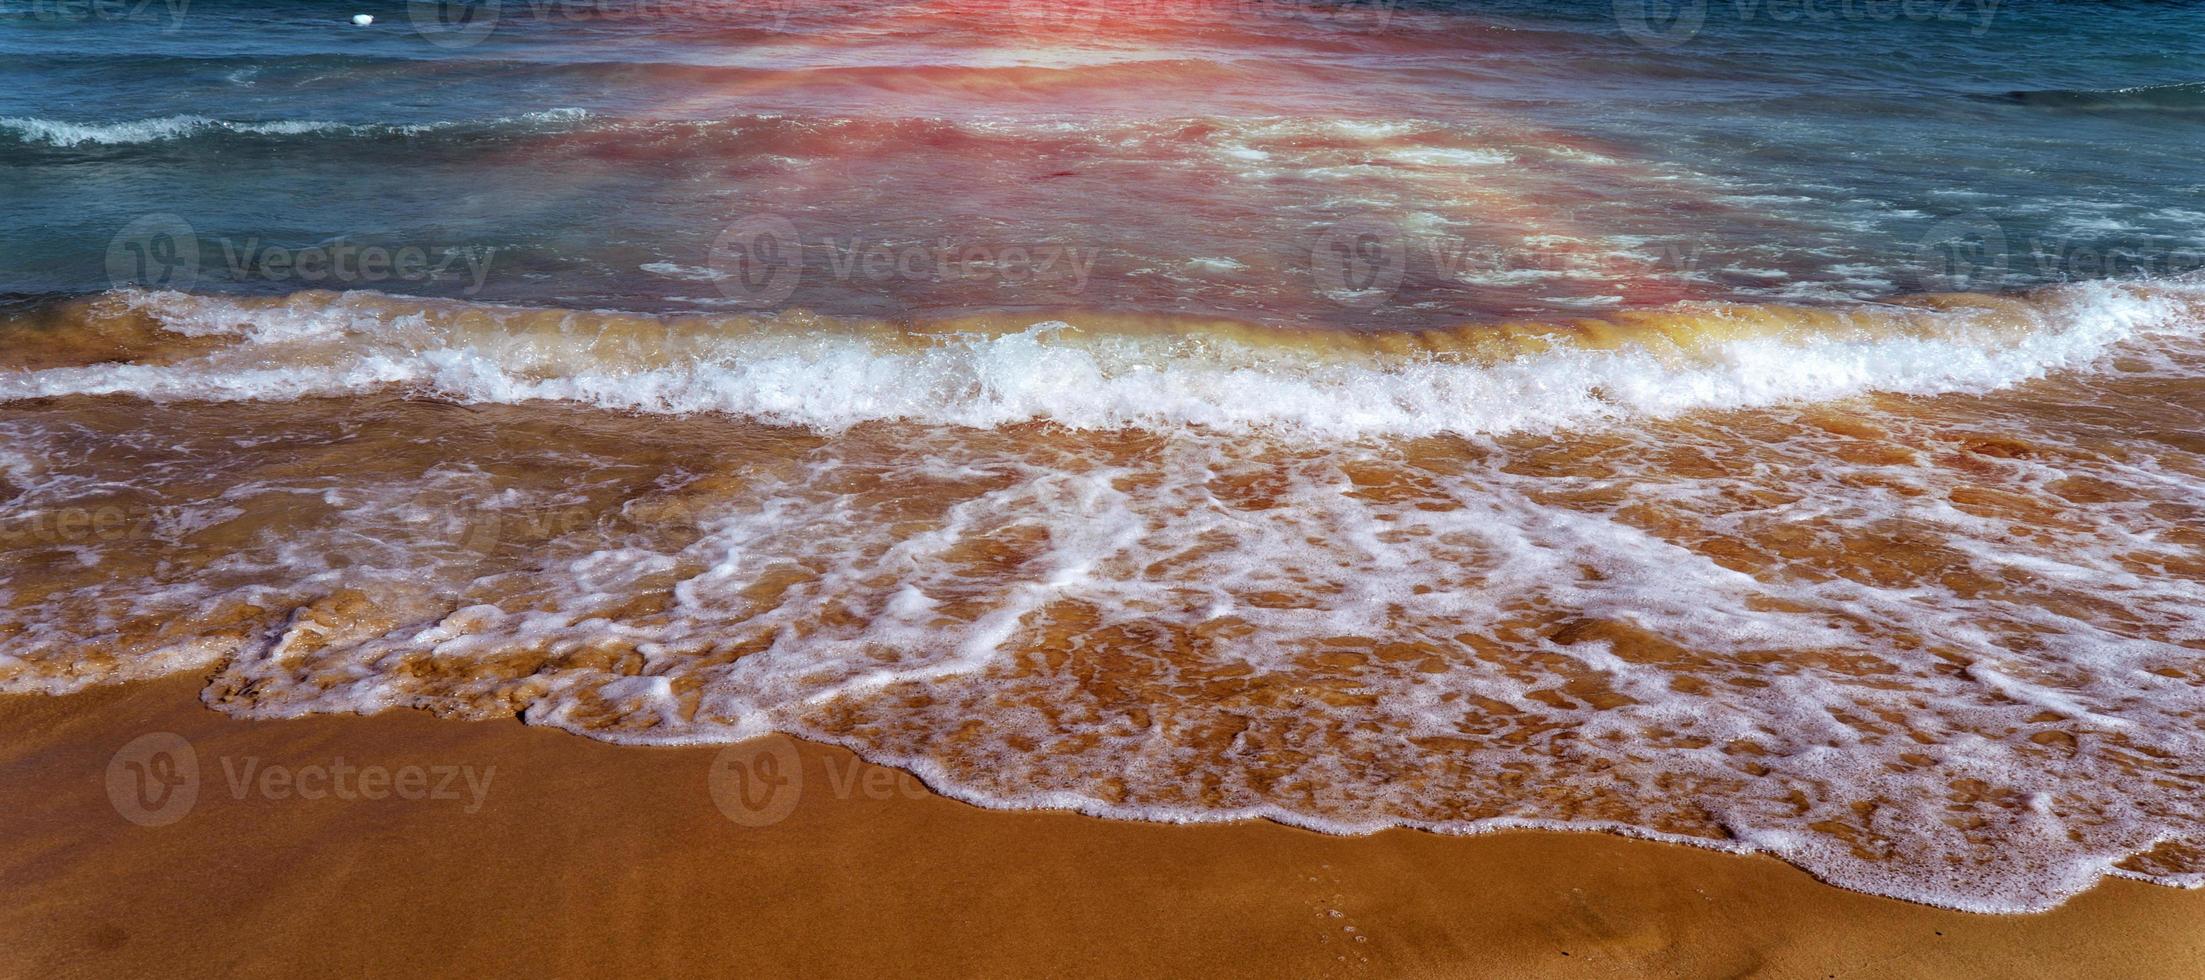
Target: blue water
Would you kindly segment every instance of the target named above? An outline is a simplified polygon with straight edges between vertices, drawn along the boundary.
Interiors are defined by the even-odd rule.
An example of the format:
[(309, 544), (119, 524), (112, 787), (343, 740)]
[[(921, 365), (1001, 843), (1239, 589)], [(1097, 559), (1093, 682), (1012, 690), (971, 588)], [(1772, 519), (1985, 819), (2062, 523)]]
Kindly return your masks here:
[[(788, 217), (804, 234), (809, 266), (826, 270), (836, 242), (1080, 248), (1095, 260), (1082, 278), (812, 275), (787, 305), (874, 315), (1073, 306), (1382, 325), (1720, 299), (1825, 303), (1929, 290), (2188, 271), (2205, 250), (2205, 8), (2161, 3), (1703, 4), (1639, 23), (1634, 2), (1428, 4), (1223, 16), (1172, 3), (1016, 16), (996, 6), (663, 3), (487, 6), (456, 28), (403, 3), (152, 2), (112, 8), (7, 0), (0, 21), (0, 293), (78, 293), (117, 285), (113, 248), (146, 215), (197, 239), (194, 290), (263, 292), (329, 286), (567, 305), (670, 309), (724, 306), (709, 271), (715, 237), (752, 213)], [(1340, 222), (1371, 215), (1437, 241), (1517, 250), (1492, 266), (1564, 272), (1534, 284), (1410, 264), (1391, 303), (1339, 310), (1311, 298), (1309, 242)], [(424, 273), (307, 275), (267, 262), (267, 249), (334, 249), (417, 250)], [(1401, 123), (1414, 131), (1369, 144), (1251, 127), (1264, 120)], [(1467, 161), (1414, 154), (1491, 147), (1504, 162)], [(1540, 152), (1560, 141), (1595, 148), (1600, 164)], [(1673, 288), (1625, 288), (1651, 275)]]

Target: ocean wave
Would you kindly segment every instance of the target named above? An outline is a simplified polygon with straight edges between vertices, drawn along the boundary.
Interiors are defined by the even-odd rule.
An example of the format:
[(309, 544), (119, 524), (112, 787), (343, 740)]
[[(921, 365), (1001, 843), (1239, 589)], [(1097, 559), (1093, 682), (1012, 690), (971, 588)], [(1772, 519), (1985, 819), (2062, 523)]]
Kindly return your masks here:
[(906, 328), (793, 313), (770, 317), (688, 317), (512, 307), (356, 293), (307, 292), (273, 300), (126, 291), (83, 302), (62, 317), (83, 333), (131, 336), (129, 355), (91, 344), (60, 360), (40, 361), (37, 345), (17, 346), (14, 371), (0, 375), (0, 399), (110, 393), (165, 400), (289, 399), (400, 388), (463, 403), (574, 402), (627, 411), (730, 414), (831, 432), (882, 419), (983, 428), (1042, 421), (1080, 429), (1205, 427), (1231, 431), (1296, 431), (1327, 438), (1509, 432), (1890, 391), (1922, 394), (1987, 389), (2094, 362), (2116, 343), (2157, 332), (2195, 334), (2205, 285), (2165, 282), (2075, 284), (2004, 297), (1959, 294), (1842, 309), (1708, 304), (1554, 324), (1495, 324), (1397, 334), (1272, 328), (1079, 312), (1048, 320), (981, 318)]
[(1328, 119), (1176, 117), (1097, 123), (1061, 119), (978, 116), (958, 119), (890, 114), (821, 116), (760, 112), (701, 118), (618, 117), (574, 106), (508, 116), (409, 123), (317, 120), (228, 120), (190, 114), (106, 122), (0, 116), (0, 149), (12, 145), (32, 153), (169, 144), (195, 140), (246, 140), (275, 146), (288, 139), (383, 141), (406, 147), (427, 139), (462, 148), (497, 134), (560, 136), (582, 149), (623, 150), (641, 142), (677, 144), (695, 150), (713, 149), (748, 159), (805, 159), (862, 144), (903, 147), (966, 143), (1048, 140), (1068, 144), (1160, 144), (1176, 140), (1208, 145), (1222, 155), (1252, 153), (1243, 140), (1299, 154), (1328, 149), (1361, 150), (1383, 140), (1409, 163), (1432, 166), (1501, 164), (1526, 147), (1487, 145), (1498, 137), (1428, 120), (1404, 119), (1378, 124), (1347, 118)]
[[(640, 76), (655, 84), (714, 87), (749, 84), (765, 88), (799, 83), (867, 90), (885, 94), (951, 92), (971, 86), (1000, 98), (1016, 98), (1024, 88), (1046, 90), (1072, 85), (1137, 84), (1171, 80), (1210, 84), (1262, 80), (1282, 67), (1229, 56), (1189, 57), (1140, 48), (1099, 51), (1041, 48), (976, 49), (886, 58), (829, 48), (822, 51), (773, 47), (743, 55), (739, 49), (706, 48), (693, 60), (609, 60), (572, 54), (576, 49), (507, 51), (504, 57), (476, 56), (465, 59), (466, 70), (515, 83), (573, 82), (585, 85), (633, 85)], [(415, 74), (449, 62), (428, 50), (419, 56), (357, 52), (296, 54), (274, 57), (136, 52), (114, 56), (52, 51), (24, 54), (12, 68), (91, 77), (127, 73), (153, 77), (192, 75), (224, 79), (240, 70), (252, 70), (258, 81), (279, 79), (296, 86), (352, 87)], [(1286, 66), (1284, 70), (1309, 71), (1314, 69)]]
[(2078, 110), (2142, 110), (2191, 112), (2205, 110), (2205, 82), (2186, 82), (2156, 85), (2101, 89), (2068, 89), (2022, 90), (2008, 93), (2008, 98), (2025, 104)]
[(0, 133), (19, 143), (69, 147), (88, 145), (123, 145), (165, 142), (218, 133), (266, 137), (313, 136), (412, 136), (446, 131), (509, 128), (541, 130), (579, 123), (591, 117), (585, 109), (560, 108), (478, 121), (454, 121), (402, 124), (351, 123), (311, 120), (236, 121), (184, 115), (111, 122), (74, 122), (31, 117), (0, 117)]

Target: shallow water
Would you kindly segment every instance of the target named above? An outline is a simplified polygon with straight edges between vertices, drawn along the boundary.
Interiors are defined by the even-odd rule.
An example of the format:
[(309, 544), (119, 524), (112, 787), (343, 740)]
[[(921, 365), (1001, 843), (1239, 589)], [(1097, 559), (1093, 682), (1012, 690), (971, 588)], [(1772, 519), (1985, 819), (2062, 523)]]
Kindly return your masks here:
[[(494, 21), (413, 22), (402, 4), (355, 29), (335, 6), (212, 3), (116, 20), (13, 10), (0, 25), (0, 161), (10, 169), (0, 330), (0, 690), (56, 691), (182, 671), (209, 673), (208, 702), (243, 715), (419, 707), (463, 717), (513, 716), (619, 742), (723, 741), (780, 729), (844, 744), (972, 802), (1174, 820), (1268, 817), (1327, 830), (1589, 827), (1776, 854), (1841, 886), (1976, 910), (2040, 909), (2111, 873), (2196, 885), (2205, 559), (2205, 344), (2200, 338), (2197, 97), (2179, 73), (2200, 13), (2118, 4), (2086, 19), (2031, 5), (1956, 18), (1799, 20), (1717, 3), (1697, 32), (1653, 33), (1606, 5), (1017, 7), (969, 3), (861, 7), (499, 8)], [(1874, 42), (1857, 60), (1818, 55), (1838, 38)], [(2022, 58), (2055, 35), (2073, 57)]]

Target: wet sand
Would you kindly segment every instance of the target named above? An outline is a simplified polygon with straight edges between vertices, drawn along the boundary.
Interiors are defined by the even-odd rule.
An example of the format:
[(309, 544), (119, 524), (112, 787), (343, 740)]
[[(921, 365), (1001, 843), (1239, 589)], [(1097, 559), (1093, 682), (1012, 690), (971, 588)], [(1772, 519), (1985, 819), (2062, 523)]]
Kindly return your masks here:
[[(733, 750), (625, 748), (513, 722), (453, 722), (415, 713), (244, 722), (201, 707), (196, 677), (49, 698), (5, 697), (0, 788), (0, 974), (12, 976), (415, 974), (422, 971), (491, 976), (685, 972), (755, 976), (1957, 976), (2197, 976), (2205, 964), (2205, 894), (2112, 880), (2049, 914), (2001, 918), (1956, 913), (1833, 889), (1782, 863), (1594, 834), (1509, 833), (1459, 839), (1408, 831), (1341, 839), (1270, 824), (1168, 827), (1055, 813), (985, 811), (926, 793), (911, 779), (829, 748), (793, 743), (801, 787), (733, 787), (725, 775), (777, 751), (759, 742)], [(175, 821), (143, 827), (121, 817), (106, 780), (117, 751), (153, 731), (182, 735), (199, 767), (196, 802), (132, 811)], [(342, 767), (351, 801), (336, 799), (330, 777)]]

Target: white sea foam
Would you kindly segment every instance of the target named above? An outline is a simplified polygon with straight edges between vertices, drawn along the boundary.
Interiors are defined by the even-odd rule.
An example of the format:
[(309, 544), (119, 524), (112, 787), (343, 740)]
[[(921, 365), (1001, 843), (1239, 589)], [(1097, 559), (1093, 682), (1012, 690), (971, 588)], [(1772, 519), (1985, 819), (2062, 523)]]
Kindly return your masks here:
[[(348, 679), (333, 688), (300, 683), (308, 664), (242, 659), (223, 673), (258, 699), (231, 709), (281, 714), (507, 702), (514, 681), (457, 667), (535, 651), (630, 643), (647, 659), (644, 677), (582, 665), (530, 673), (525, 719), (623, 743), (717, 743), (783, 730), (845, 744), (973, 804), (1181, 822), (1267, 818), (1341, 834), (1405, 825), (1461, 834), (1510, 828), (1601, 829), (1728, 850), (1773, 852), (1843, 886), (1983, 912), (2041, 909), (2111, 873), (2124, 857), (2194, 829), (2179, 792), (2124, 773), (2137, 757), (2101, 741), (2115, 735), (2177, 768), (2195, 758), (2197, 690), (2153, 670), (2190, 662), (2173, 638), (2201, 638), (2199, 583), (2127, 570), (2184, 548), (2132, 532), (2165, 526), (2145, 511), (2076, 513), (2089, 527), (2034, 544), (1938, 501), (1948, 489), (1935, 472), (1833, 458), (1822, 441), (1769, 445), (1758, 465), (1718, 477), (1666, 471), (1662, 451), (1695, 448), (1684, 430), (1628, 433), (1627, 503), (1695, 511), (1721, 537), (1752, 542), (1758, 528), (1810, 520), (1823, 533), (1878, 531), (1898, 518), (1945, 530), (1964, 558), (1929, 579), (1889, 583), (1775, 567), (1752, 574), (1612, 514), (1555, 505), (1548, 495), (1608, 482), (1521, 474), (1502, 451), (1402, 501), (1359, 496), (1351, 472), (1403, 465), (1385, 441), (1345, 445), (1297, 462), (1293, 443), (1205, 434), (1167, 440), (1136, 465), (1053, 466), (1013, 440), (987, 451), (940, 430), (902, 440), (888, 458), (815, 452), (701, 515), (697, 537), (672, 551), (622, 545), (543, 561), (527, 602), (458, 608), (429, 623), (310, 644), (316, 673)], [(1017, 671), (1052, 624), (1079, 629), (1078, 656), (1149, 658), (1198, 693), (1207, 670), (1235, 680), (1306, 676), (1306, 658), (1352, 636), (1449, 652), (1533, 607), (1629, 625), (1692, 651), (1686, 662), (1651, 660), (1605, 639), (1535, 638), (1518, 660), (1459, 654), (1418, 667), (1357, 666), (1348, 692), (1370, 700), (1331, 708), (1300, 687), (1279, 699), (1120, 693), (1102, 702), (1077, 672)], [(1199, 748), (1186, 739), (1219, 720), (1310, 739), (1282, 792), (1248, 776), (1257, 747)], [(876, 472), (898, 487), (967, 487), (948, 508), (918, 521), (898, 491), (851, 492), (840, 476)], [(2098, 476), (2173, 500), (2205, 493), (2195, 477), (2110, 461)], [(609, 613), (629, 583), (675, 574), (666, 612), (636, 622)], [(970, 544), (1021, 527), (1046, 545), (1013, 565), (968, 566)], [(1569, 735), (1506, 741), (1464, 718), (1483, 702)], [(1281, 468), (1274, 505), (1248, 510), (1220, 498), (1223, 477)], [(2012, 597), (1941, 585), (1952, 576), (2008, 577), (2018, 562), (2040, 573)], [(2077, 589), (2119, 599), (2121, 628), (2057, 610)], [(2073, 730), (2085, 745), (2062, 765), (2044, 765), (2030, 734)], [(1602, 708), (1539, 699), (1589, 677), (1622, 699)], [(1973, 782), (2042, 805), (1975, 808), (1953, 794)], [(1173, 638), (1221, 621), (1242, 624), (1228, 645), (1183, 647)], [(1598, 786), (1618, 802), (1575, 812), (1525, 787), (1568, 796)], [(1781, 489), (1797, 496), (1787, 512), (1723, 503)], [(1853, 824), (1882, 854), (1869, 858), (1820, 829)], [(1934, 639), (1937, 651), (1864, 637), (1866, 627)], [(1120, 776), (1136, 800), (1110, 802), (1095, 772)], [(1718, 836), (1654, 830), (1685, 813)], [(2070, 476), (2051, 464), (2017, 461), (2029, 481)], [(303, 564), (296, 572), (310, 590), (343, 572)], [(421, 676), (392, 666), (425, 655), (448, 669)], [(1094, 626), (1057, 623), (1065, 606), (1094, 609)], [(1750, 777), (1724, 746), (1759, 745)], [(753, 640), (757, 649), (728, 664), (708, 653)], [(794, 585), (760, 588), (786, 569), (811, 570)], [(1119, 720), (1131, 704), (1158, 715), (1143, 727)], [(1447, 818), (1454, 805), (1500, 813)], [(1181, 799), (1190, 784), (1215, 798)]]
[(638, 268), (642, 271), (672, 279), (699, 282), (710, 282), (728, 279), (730, 275), (707, 267), (695, 266), (686, 266), (669, 262), (653, 262), (641, 264)]
[(2090, 363), (2117, 342), (2151, 332), (2195, 333), (2189, 310), (2201, 287), (2169, 284), (2140, 289), (2102, 283), (2062, 287), (2022, 314), (2032, 322), (2016, 325), (2010, 311), (1955, 310), (1927, 335), (1759, 336), (1712, 342), (1689, 354), (1627, 344), (1610, 350), (1570, 347), (1489, 363), (1430, 356), (1314, 357), (1303, 349), (1254, 347), (1225, 340), (1091, 334), (1057, 321), (1014, 333), (954, 335), (915, 347), (888, 348), (849, 333), (626, 318), (475, 307), (471, 318), (424, 315), (376, 294), (323, 295), (275, 307), (172, 294), (146, 294), (133, 300), (180, 334), (228, 333), (235, 344), (174, 363), (97, 365), (0, 374), (0, 398), (124, 393), (158, 399), (286, 399), (402, 385), (459, 402), (575, 401), (616, 409), (679, 413), (720, 412), (833, 431), (872, 420), (915, 420), (984, 428), (1038, 419), (1083, 428), (1205, 426), (1230, 431), (1283, 430), (1330, 438), (1500, 432), (1570, 426), (1625, 417), (1833, 398), (1875, 390), (1921, 394), (1986, 389)]
[(1391, 151), (1387, 154), (1391, 159), (1416, 166), (1440, 168), (1475, 167), (1489, 167), (1513, 162), (1515, 158), (1507, 152), (1491, 149), (1467, 148), (1427, 147)]
[(140, 144), (182, 139), (206, 132), (224, 132), (270, 136), (289, 136), (325, 133), (417, 135), (468, 126), (536, 125), (573, 122), (589, 118), (586, 109), (563, 108), (480, 121), (457, 121), (403, 124), (346, 123), (314, 120), (236, 121), (193, 115), (181, 115), (111, 122), (73, 122), (32, 117), (0, 117), (0, 131), (10, 132), (20, 141), (64, 147)]

